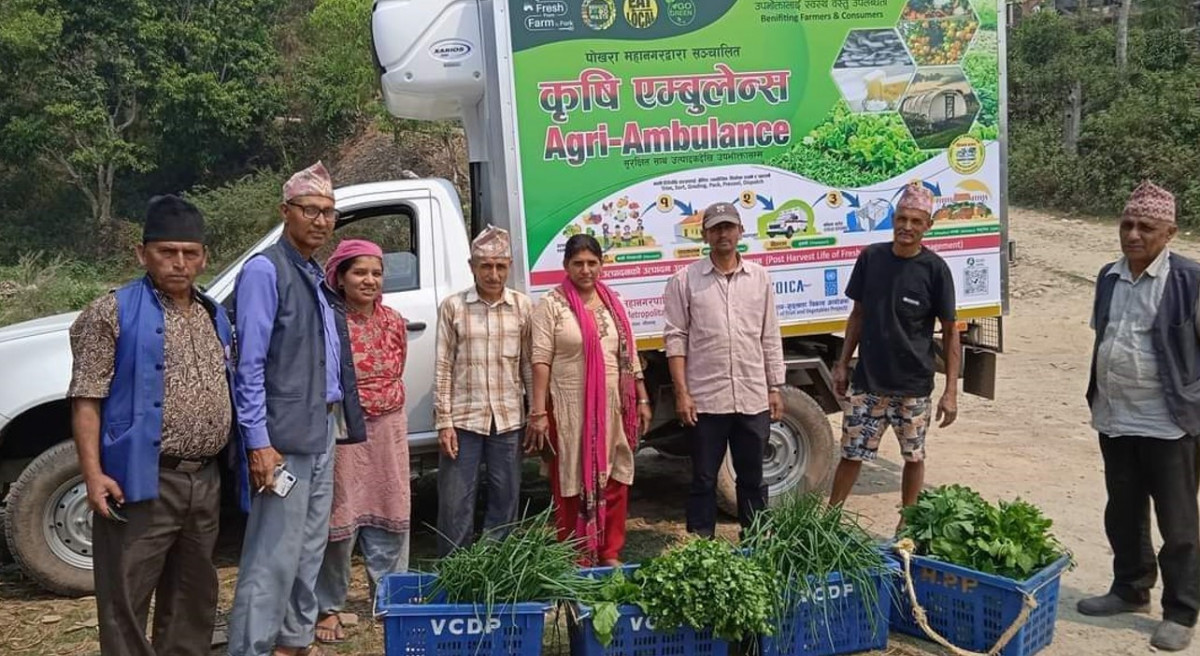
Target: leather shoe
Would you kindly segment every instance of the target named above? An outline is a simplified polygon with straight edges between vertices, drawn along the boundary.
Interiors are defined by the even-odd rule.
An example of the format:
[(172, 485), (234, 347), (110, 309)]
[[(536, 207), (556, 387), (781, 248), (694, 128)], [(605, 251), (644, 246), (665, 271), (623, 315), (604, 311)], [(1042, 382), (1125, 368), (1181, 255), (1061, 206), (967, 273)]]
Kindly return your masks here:
[(1127, 613), (1141, 613), (1148, 612), (1150, 608), (1149, 603), (1135, 603), (1127, 601), (1112, 593), (1083, 599), (1077, 603), (1077, 609), (1080, 614), (1087, 616), (1104, 617)]
[(1160, 650), (1173, 652), (1185, 650), (1190, 644), (1193, 634), (1194, 628), (1184, 626), (1171, 621), (1165, 620), (1158, 625), (1151, 639), (1152, 646)]

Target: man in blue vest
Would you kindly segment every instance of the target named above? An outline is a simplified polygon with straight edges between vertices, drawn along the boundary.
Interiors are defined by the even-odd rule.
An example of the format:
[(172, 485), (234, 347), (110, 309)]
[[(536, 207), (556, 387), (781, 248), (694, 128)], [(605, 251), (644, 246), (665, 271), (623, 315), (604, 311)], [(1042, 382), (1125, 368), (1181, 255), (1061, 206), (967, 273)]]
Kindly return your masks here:
[[(93, 302), (78, 317), (69, 331), (74, 359), (71, 387), (73, 433), (90, 506), (95, 514), (92, 530), (96, 597), (101, 651), (107, 656), (208, 655), (218, 598), (218, 581), (212, 558), (218, 530), (221, 493), (217, 456), (235, 436), (231, 395), (233, 334), (225, 309), (196, 290), (193, 282), (206, 266), (203, 217), (195, 207), (174, 195), (151, 199), (137, 256), (147, 275)], [(247, 508), (246, 460), (236, 438), (227, 451), (240, 484), (239, 497)], [(155, 595), (153, 643), (145, 636), (151, 594)]]
[[(1200, 264), (1169, 251), (1168, 244), (1177, 232), (1174, 196), (1145, 181), (1128, 200), (1119, 228), (1123, 257), (1105, 266), (1098, 276), (1092, 322), (1096, 334), (1088, 399), (1103, 458), (1108, 499), (1104, 521), (1113, 556), (1113, 582), (1107, 594), (1079, 601), (1078, 612), (1092, 617), (1149, 611), (1150, 594), (1161, 569), (1163, 581), (1163, 619), (1152, 636), (1151, 645), (1163, 651), (1180, 651), (1189, 647), (1200, 606), (1200, 513), (1197, 502), (1199, 466), (1197, 440), (1200, 430), (1200, 327), (1197, 323), (1197, 307), (1200, 296)], [(1149, 512), (1152, 500), (1163, 543), (1156, 557), (1152, 547)]]
[(255, 490), (244, 541), (234, 604), (229, 623), (229, 653), (233, 656), (320, 654), (320, 648), (312, 646), (318, 611), (315, 588), (329, 533), (335, 442), (346, 432), (346, 442), (364, 441), (367, 433), (359, 399), (345, 318), (322, 283), (325, 274), (312, 255), (329, 240), (338, 218), (331, 179), (321, 162), (296, 174), (284, 186), (280, 210), (284, 221), (283, 238), (246, 262), (239, 276), (236, 291), (236, 320), (240, 344), (234, 398), (248, 454), (251, 483)]

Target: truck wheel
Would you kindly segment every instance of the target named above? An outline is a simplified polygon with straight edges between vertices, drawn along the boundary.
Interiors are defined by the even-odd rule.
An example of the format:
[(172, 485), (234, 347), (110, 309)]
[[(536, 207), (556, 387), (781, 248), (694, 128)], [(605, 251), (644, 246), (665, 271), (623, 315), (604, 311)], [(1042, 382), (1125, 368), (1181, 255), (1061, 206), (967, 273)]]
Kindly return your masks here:
[[(763, 468), (763, 479), (768, 488), (768, 503), (774, 503), (790, 493), (825, 492), (830, 484), (837, 462), (837, 450), (830, 424), (824, 411), (809, 395), (797, 388), (784, 386), (781, 391), (784, 403), (784, 415), (781, 421), (772, 424), (764, 453)], [(717, 489), (718, 507), (729, 515), (737, 516), (735, 472), (728, 452), (718, 475)]]
[(74, 442), (68, 441), (58, 444), (40, 455), (27, 466), (10, 490), (4, 515), (8, 546), (23, 571), (45, 589), (61, 595), (78, 596), (92, 594), (94, 587), (92, 568), (92, 513), (87, 504), (86, 489), (79, 471)]

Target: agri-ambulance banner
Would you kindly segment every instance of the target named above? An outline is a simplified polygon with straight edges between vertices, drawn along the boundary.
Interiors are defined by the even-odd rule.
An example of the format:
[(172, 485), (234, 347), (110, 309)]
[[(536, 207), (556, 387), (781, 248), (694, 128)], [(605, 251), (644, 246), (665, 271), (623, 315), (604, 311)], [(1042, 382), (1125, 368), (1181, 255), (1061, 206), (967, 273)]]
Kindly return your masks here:
[(895, 199), (906, 184), (918, 180), (936, 194), (934, 223), (925, 243), (949, 262), (962, 308), (1000, 306), (1000, 145), (997, 139), (998, 59), (996, 6), (975, 6), (964, 0), (509, 0), (508, 8), (521, 181), (521, 198), (531, 292), (538, 295), (562, 281), (562, 247), (572, 234), (593, 234), (605, 249), (605, 277), (625, 298), (638, 335), (662, 330), (661, 289), (672, 272), (707, 254), (700, 223), (703, 208), (716, 201), (735, 202), (744, 220), (743, 256), (767, 267), (773, 277), (781, 321), (791, 324), (845, 318), (850, 308), (843, 292), (857, 254), (867, 244), (890, 240)]

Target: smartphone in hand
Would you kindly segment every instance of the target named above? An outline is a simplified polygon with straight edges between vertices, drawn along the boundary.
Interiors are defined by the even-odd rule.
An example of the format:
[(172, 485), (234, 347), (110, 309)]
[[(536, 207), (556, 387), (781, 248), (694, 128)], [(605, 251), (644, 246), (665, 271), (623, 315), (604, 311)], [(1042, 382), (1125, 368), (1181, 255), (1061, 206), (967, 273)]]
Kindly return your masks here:
[(276, 467), (274, 475), (274, 482), (272, 487), (272, 491), (281, 498), (287, 497), (296, 482), (296, 477), (285, 469), (282, 464)]
[(106, 504), (109, 516), (112, 520), (121, 523), (128, 523), (128, 519), (120, 510), (120, 505), (110, 496), (106, 498)]

